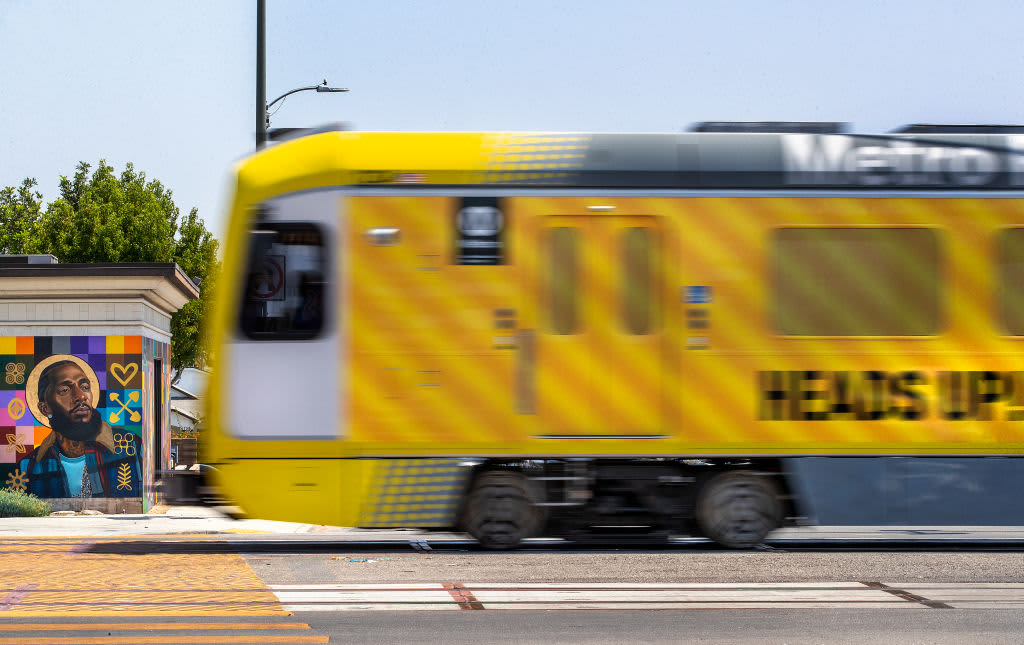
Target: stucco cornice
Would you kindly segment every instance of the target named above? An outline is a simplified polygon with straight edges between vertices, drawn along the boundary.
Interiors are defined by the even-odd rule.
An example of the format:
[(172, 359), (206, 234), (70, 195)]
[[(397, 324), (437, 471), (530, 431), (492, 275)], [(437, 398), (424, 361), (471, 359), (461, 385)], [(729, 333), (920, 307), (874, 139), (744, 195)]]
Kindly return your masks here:
[(114, 298), (141, 298), (169, 315), (174, 313), (191, 300), (199, 296), (199, 288), (173, 263), (135, 263), (105, 264), (0, 265), (0, 300), (107, 300)]

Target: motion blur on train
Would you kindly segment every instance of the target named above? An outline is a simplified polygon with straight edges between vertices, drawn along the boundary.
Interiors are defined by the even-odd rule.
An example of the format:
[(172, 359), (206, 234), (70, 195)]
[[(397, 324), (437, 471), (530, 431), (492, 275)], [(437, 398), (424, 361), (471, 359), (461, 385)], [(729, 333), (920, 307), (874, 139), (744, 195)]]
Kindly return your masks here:
[(308, 132), (262, 149), (238, 164), (213, 335), (217, 363), (201, 450), (222, 493), (251, 516), (340, 526), (433, 528), (466, 531), (487, 548), (512, 548), (535, 536), (578, 540), (704, 536), (731, 548), (755, 547), (774, 529), (809, 516), (799, 468), (810, 459), (954, 458), (984, 469), (985, 458), (1019, 456), (1024, 446), (1024, 128), (1009, 126), (910, 126), (885, 134), (855, 135), (840, 123), (716, 123), (668, 134)]

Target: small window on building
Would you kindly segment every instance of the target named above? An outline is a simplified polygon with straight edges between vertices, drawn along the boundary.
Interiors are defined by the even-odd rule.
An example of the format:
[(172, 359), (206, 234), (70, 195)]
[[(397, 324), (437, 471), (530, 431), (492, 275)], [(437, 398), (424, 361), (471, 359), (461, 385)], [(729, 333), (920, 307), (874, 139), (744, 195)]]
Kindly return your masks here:
[(1024, 228), (1012, 228), (1001, 231), (997, 236), (997, 248), (998, 278), (996, 299), (999, 318), (1006, 333), (1017, 336), (1024, 335)]
[(642, 227), (624, 228), (621, 240), (622, 264), (622, 275), (620, 297), (622, 321), (628, 334), (645, 335), (652, 333), (656, 321), (657, 291), (656, 279), (657, 275), (656, 245), (652, 229)]
[(241, 310), (240, 329), (245, 336), (254, 340), (300, 340), (313, 338), (319, 334), (325, 323), (325, 297), (326, 253), (321, 232), (315, 225), (301, 223), (259, 223), (258, 229), (251, 231), (246, 283)]
[(549, 326), (552, 334), (567, 335), (578, 333), (579, 270), (578, 229), (567, 227), (548, 228), (546, 251), (548, 269), (546, 273), (545, 308), (549, 313)]
[(776, 231), (772, 252), (773, 314), (776, 330), (785, 335), (837, 336), (923, 336), (937, 334), (941, 323), (942, 287), (940, 248), (936, 231), (924, 228), (784, 228)]

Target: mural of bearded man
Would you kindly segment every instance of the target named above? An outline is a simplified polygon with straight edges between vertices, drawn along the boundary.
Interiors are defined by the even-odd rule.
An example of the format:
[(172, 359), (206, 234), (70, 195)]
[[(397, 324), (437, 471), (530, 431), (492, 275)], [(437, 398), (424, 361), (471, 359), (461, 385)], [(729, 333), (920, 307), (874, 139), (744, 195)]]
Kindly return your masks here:
[(27, 396), (37, 418), (53, 430), (30, 454), (20, 460), (20, 469), (28, 477), (27, 492), (43, 498), (80, 497), (136, 497), (141, 495), (141, 463), (142, 443), (139, 437), (130, 433), (128, 442), (115, 442), (113, 432), (95, 407), (100, 394), (97, 378), (89, 365), (77, 357), (69, 355), (55, 355), (39, 363), (30, 375)]

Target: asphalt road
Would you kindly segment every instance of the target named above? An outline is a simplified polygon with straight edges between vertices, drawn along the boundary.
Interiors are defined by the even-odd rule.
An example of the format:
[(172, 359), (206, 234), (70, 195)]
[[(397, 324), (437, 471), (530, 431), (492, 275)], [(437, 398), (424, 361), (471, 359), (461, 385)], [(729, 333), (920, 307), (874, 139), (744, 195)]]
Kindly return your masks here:
[[(295, 617), (336, 642), (355, 643), (691, 643), (957, 643), (1024, 643), (1024, 545), (997, 547), (978, 543), (932, 544), (921, 550), (897, 546), (899, 550), (854, 548), (835, 542), (805, 548), (735, 552), (700, 544), (658, 548), (541, 548), (505, 553), (485, 552), (442, 541), (383, 546), (357, 542), (336, 544), (336, 552), (252, 552), (242, 556), (263, 581), (273, 587), (298, 587), (292, 597), (320, 598), (340, 593), (329, 589), (348, 586), (343, 604), (307, 605), (294, 605)], [(606, 586), (622, 586), (627, 603), (644, 597), (645, 586), (699, 585), (688, 598), (667, 606), (592, 605), (594, 609), (580, 610), (556, 603), (527, 611), (487, 602), (484, 595), (494, 582), (529, 589), (537, 599), (546, 587), (573, 586), (577, 593), (599, 600)], [(484, 611), (433, 611), (418, 594), (432, 593), (416, 586), (446, 581), (467, 589), (483, 600), (477, 608), (466, 602), (462, 608)], [(801, 605), (785, 596), (794, 583), (851, 586), (852, 595), (827, 597), (818, 605)], [(721, 592), (715, 585), (736, 589), (728, 602), (710, 610), (699, 603)], [(392, 605), (376, 611), (359, 611), (359, 602), (408, 602), (415, 606)], [(390, 600), (374, 596), (390, 586), (407, 590)], [(888, 593), (893, 604), (873, 604)], [(888, 587), (888, 591), (859, 588), (872, 584)], [(966, 602), (940, 602), (957, 597)]]
[(485, 552), (460, 535), (401, 531), (384, 532), (296, 527), (292, 533), (247, 533), (258, 525), (234, 524), (212, 530), (204, 524), (175, 535), (157, 533), (187, 520), (89, 518), (90, 530), (64, 519), (43, 537), (7, 524), (0, 534), (0, 643), (367, 643), (835, 643), (1024, 643), (1024, 534), (1021, 530), (944, 528), (905, 530), (886, 528), (803, 531), (775, 538), (766, 549), (733, 552), (699, 540), (681, 540), (665, 545), (577, 545), (537, 540), (514, 552)]
[(331, 634), (330, 642), (357, 645), (392, 645), (396, 643), (442, 643), (446, 645), (474, 645), (485, 643), (527, 645), (591, 644), (595, 645), (709, 643), (741, 645), (821, 645), (844, 644), (873, 645), (922, 644), (994, 645), (1024, 642), (1024, 615), (1020, 611), (994, 610), (948, 612), (887, 609), (779, 610), (754, 610), (606, 611), (594, 610), (470, 612), (393, 612), (299, 613), (294, 618), (307, 622), (315, 633)]
[(611, 645), (634, 644), (725, 643), (740, 645), (923, 644), (1001, 645), (1021, 642), (1022, 615), (1019, 611), (999, 610), (946, 611), (837, 609), (828, 611), (795, 609), (743, 611), (723, 610), (651, 611), (499, 611), (431, 612), (397, 611), (308, 612), (273, 620), (215, 619), (201, 625), (175, 616), (160, 619), (129, 617), (96, 620), (33, 618), (31, 631), (20, 627), (27, 621), (0, 618), (0, 643), (6, 645), (144, 643), (336, 643), (359, 645), (429, 644), (460, 645), (499, 643), (506, 645), (547, 645), (578, 644)]

